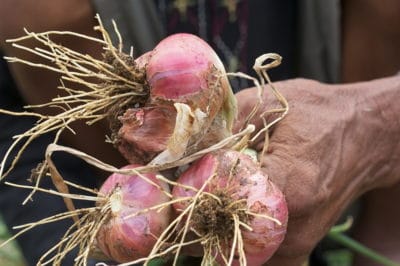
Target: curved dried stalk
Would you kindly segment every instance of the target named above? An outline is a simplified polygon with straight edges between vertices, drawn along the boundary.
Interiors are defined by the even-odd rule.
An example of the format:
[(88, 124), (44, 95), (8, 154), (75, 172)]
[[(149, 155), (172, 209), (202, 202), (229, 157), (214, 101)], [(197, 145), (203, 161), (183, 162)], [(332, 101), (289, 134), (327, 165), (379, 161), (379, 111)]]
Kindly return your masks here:
[(253, 125), (248, 125), (247, 128), (238, 133), (231, 136), (205, 149), (199, 151), (183, 158), (173, 162), (160, 165), (148, 165), (142, 166), (132, 169), (121, 169), (117, 168), (83, 152), (76, 149), (56, 144), (51, 144), (47, 146), (46, 152), (46, 156), (51, 156), (52, 153), (59, 151), (68, 153), (77, 157), (83, 160), (89, 164), (94, 166), (99, 169), (109, 172), (113, 173), (141, 175), (143, 173), (152, 172), (156, 172), (188, 164), (203, 156), (204, 155), (223, 148), (227, 148), (232, 146), (243, 138), (252, 133), (255, 129)]
[[(247, 128), (238, 133), (231, 136), (209, 147), (179, 160), (161, 165), (148, 165), (139, 167), (132, 169), (120, 169), (101, 161), (100, 160), (81, 151), (72, 148), (59, 145), (54, 143), (47, 146), (45, 157), (45, 162), (41, 164), (38, 170), (38, 175), (35, 186), (33, 187), (31, 192), (24, 203), (31, 198), (34, 193), (39, 190), (39, 183), (42, 176), (49, 170), (53, 183), (60, 193), (69, 194), (68, 185), (58, 171), (51, 158), (53, 153), (59, 151), (66, 152), (79, 158), (98, 169), (112, 173), (116, 173), (130, 175), (137, 175), (145, 181), (155, 186), (168, 196), (172, 196), (162, 188), (143, 175), (143, 173), (152, 172), (156, 172), (188, 164), (208, 153), (230, 146), (244, 138), (246, 139), (254, 130), (254, 125), (248, 125)], [(72, 200), (65, 196), (64, 201), (68, 210), (75, 210)], [(168, 184), (176, 184), (160, 175), (156, 176)], [(77, 218), (74, 217), (75, 223)]]
[[(265, 82), (269, 85), (274, 95), (283, 107), (279, 109), (267, 110), (260, 116), (264, 123), (264, 128), (258, 131), (256, 135), (250, 141), (254, 141), (257, 137), (263, 133), (265, 134), (265, 139), (263, 149), (261, 153), (261, 158), (266, 152), (269, 144), (268, 139), (269, 139), (268, 130), (274, 125), (280, 121), (286, 116), (289, 111), (289, 105), (287, 101), (283, 95), (277, 90), (271, 81), (267, 71), (272, 68), (279, 66), (281, 62), (282, 58), (280, 55), (273, 53), (269, 53), (261, 56), (257, 58), (253, 67), (257, 73), (261, 81), (261, 85), (264, 86)], [(280, 116), (275, 119), (271, 122), (267, 123), (264, 117), (268, 113), (281, 113)], [(272, 60), (270, 63), (264, 64), (267, 60)]]
[[(238, 133), (231, 136), (205, 149), (199, 151), (188, 156), (170, 163), (159, 165), (147, 165), (131, 169), (119, 169), (96, 158), (76, 149), (52, 143), (47, 147), (45, 155), (45, 161), (39, 165), (37, 170), (35, 171), (36, 175), (34, 179), (35, 185), (23, 204), (25, 204), (32, 197), (35, 192), (40, 190), (39, 185), (41, 178), (49, 171), (53, 182), (59, 192), (67, 194), (69, 193), (67, 185), (69, 185), (61, 176), (58, 172), (56, 167), (52, 161), (51, 157), (54, 152), (65, 152), (81, 159), (98, 169), (111, 173), (117, 173), (129, 175), (137, 175), (146, 181), (162, 190), (162, 188), (144, 176), (143, 173), (156, 172), (188, 164), (208, 153), (221, 149), (221, 148), (232, 147), (235, 143), (242, 142), (241, 140), (247, 140), (249, 135), (254, 131), (254, 125), (248, 125), (247, 128)], [(63, 198), (68, 210), (74, 210), (75, 208), (71, 200), (67, 198)], [(163, 181), (171, 185), (176, 184), (160, 175), (156, 176)], [(172, 196), (167, 192), (163, 190), (163, 191), (168, 196)]]
[[(281, 108), (267, 109), (258, 117), (264, 121), (264, 127), (256, 132), (256, 133), (252, 138), (249, 137), (246, 142), (237, 145), (235, 149), (239, 150), (246, 147), (250, 143), (255, 141), (261, 134), (265, 133), (265, 140), (263, 149), (260, 156), (264, 155), (268, 147), (268, 138), (269, 140), (268, 130), (286, 116), (289, 111), (289, 104), (283, 95), (276, 89), (269, 76), (267, 71), (280, 65), (281, 63), (282, 57), (275, 53), (268, 53), (260, 56), (256, 59), (253, 68), (256, 72), (259, 80), (244, 73), (239, 72), (235, 73), (228, 73), (227, 76), (233, 76), (251, 80), (257, 89), (257, 94), (258, 100), (253, 108), (247, 116), (242, 127), (245, 128), (259, 111), (263, 103), (263, 99), (266, 85), (270, 88), (273, 94), (277, 99), (281, 105)], [(266, 122), (265, 115), (275, 113), (281, 114), (275, 119), (269, 123)], [(267, 64), (266, 61), (270, 61)]]

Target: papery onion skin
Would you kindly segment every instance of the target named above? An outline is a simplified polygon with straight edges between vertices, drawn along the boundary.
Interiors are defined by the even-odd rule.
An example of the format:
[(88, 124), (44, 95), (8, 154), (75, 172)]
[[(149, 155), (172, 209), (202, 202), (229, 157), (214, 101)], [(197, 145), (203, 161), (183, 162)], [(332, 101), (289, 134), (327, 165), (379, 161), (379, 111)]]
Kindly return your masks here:
[[(169, 106), (174, 109), (174, 103), (180, 103), (187, 104), (193, 113), (200, 111), (205, 114), (206, 118), (198, 131), (190, 133), (193, 137), (187, 142), (187, 153), (191, 153), (209, 146), (231, 135), (233, 122), (236, 115), (236, 100), (230, 87), (223, 64), (213, 49), (205, 41), (194, 35), (182, 33), (169, 36), (163, 40), (151, 51), (136, 59), (137, 65), (145, 71), (150, 93), (147, 101), (144, 105), (134, 109), (144, 109), (150, 106), (153, 108)], [(155, 123), (149, 122), (145, 119), (141, 125), (132, 125), (123, 119), (121, 129), (118, 133), (118, 140), (117, 145), (119, 150), (130, 163), (148, 163), (162, 151), (170, 148), (167, 141), (159, 141), (160, 139), (167, 140), (175, 133), (173, 126), (179, 121), (161, 118), (157, 127)], [(139, 141), (146, 138), (151, 146), (159, 146), (157, 150), (141, 147)], [(149, 138), (152, 134), (156, 134), (158, 138)], [(127, 137), (126, 132), (136, 137)], [(151, 130), (141, 130), (141, 126)], [(153, 123), (149, 127), (147, 123)]]
[[(169, 224), (171, 215), (171, 208), (167, 206), (159, 212), (153, 210), (144, 212), (138, 215), (130, 217), (129, 216), (141, 210), (163, 203), (168, 202), (169, 198), (158, 188), (136, 175), (125, 175), (114, 173), (105, 181), (100, 190), (100, 193), (106, 195), (115, 195), (110, 197), (114, 201), (112, 204), (112, 211), (110, 219), (102, 225), (96, 237), (98, 246), (107, 257), (120, 263), (127, 262), (148, 256), (159, 236)], [(157, 179), (155, 174), (147, 172), (144, 176), (159, 186), (165, 191), (169, 191), (168, 186)], [(130, 165), (123, 169), (138, 167), (136, 165)], [(117, 195), (112, 193), (119, 193)]]
[[(221, 150), (210, 154), (206, 155), (197, 161), (184, 172), (177, 180), (178, 183), (194, 187), (200, 189), (206, 181), (214, 174), (216, 175), (205, 188), (205, 191), (215, 194), (221, 191), (226, 191), (226, 195), (230, 195), (234, 199), (246, 199), (246, 208), (253, 213), (267, 215), (280, 221), (280, 225), (273, 221), (262, 217), (250, 217), (248, 224), (253, 230), (251, 232), (243, 228), (241, 229), (244, 245), (244, 250), (246, 255), (247, 265), (254, 266), (261, 265), (267, 261), (275, 252), (285, 237), (287, 224), (288, 214), (287, 204), (281, 191), (269, 180), (267, 176), (249, 156), (235, 151)], [(176, 185), (173, 190), (173, 196), (177, 198), (193, 196), (195, 192)], [(183, 210), (188, 205), (185, 203), (178, 203), (173, 206), (178, 212)], [(222, 266), (224, 264), (219, 254), (217, 260)], [(192, 255), (198, 255), (198, 247), (193, 247), (192, 250), (197, 252)], [(239, 265), (239, 260), (233, 260), (233, 265)]]
[(169, 139), (175, 126), (175, 121), (176, 111), (174, 107), (169, 105), (161, 105), (157, 106), (153, 106), (140, 108), (129, 108), (119, 119), (122, 125), (119, 131), (119, 150), (124, 157), (128, 159), (129, 162), (134, 163), (144, 164), (148, 162), (157, 154), (163, 151), (167, 145)]

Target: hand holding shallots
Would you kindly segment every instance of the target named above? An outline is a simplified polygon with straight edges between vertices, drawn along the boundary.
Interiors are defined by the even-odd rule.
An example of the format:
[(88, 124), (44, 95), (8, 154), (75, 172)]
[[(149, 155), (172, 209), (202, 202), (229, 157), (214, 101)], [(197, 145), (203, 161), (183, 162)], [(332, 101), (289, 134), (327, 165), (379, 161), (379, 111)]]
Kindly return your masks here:
[[(274, 183), (282, 190), (287, 200), (289, 212), (288, 230), (284, 241), (267, 265), (300, 265), (305, 261), (312, 250), (337, 220), (348, 204), (364, 193), (373, 189), (393, 185), (400, 180), (400, 133), (399, 106), (394, 104), (394, 99), (400, 98), (400, 80), (398, 76), (369, 82), (340, 85), (328, 85), (309, 80), (293, 80), (275, 83), (276, 87), (288, 101), (291, 108), (287, 116), (273, 128), (269, 138), (268, 150), (260, 159), (265, 170)], [(248, 89), (237, 94), (239, 108), (239, 121), (235, 127), (240, 127), (249, 111), (257, 100), (254, 89)], [(266, 95), (264, 105), (252, 121), (259, 129), (263, 125), (259, 115), (278, 104)], [(265, 143), (265, 138), (259, 138), (253, 144), (253, 148), (261, 151)], [(264, 115), (267, 121), (274, 118)]]

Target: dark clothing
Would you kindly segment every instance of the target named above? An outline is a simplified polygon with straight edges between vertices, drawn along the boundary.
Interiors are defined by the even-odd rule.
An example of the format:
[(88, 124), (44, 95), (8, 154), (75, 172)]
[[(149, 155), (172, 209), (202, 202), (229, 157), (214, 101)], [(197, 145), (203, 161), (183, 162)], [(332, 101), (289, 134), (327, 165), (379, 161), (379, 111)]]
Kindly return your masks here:
[[(295, 0), (276, 1), (266, 0), (240, 1), (234, 6), (229, 6), (226, 1), (213, 0), (195, 1), (187, 6), (186, 10), (182, 11), (176, 7), (174, 1), (157, 0), (156, 3), (166, 35), (183, 32), (191, 33), (197, 35), (209, 43), (223, 61), (227, 71), (232, 72), (238, 71), (254, 75), (252, 68), (256, 58), (262, 54), (274, 52), (280, 54), (283, 58), (282, 65), (271, 71), (271, 79), (278, 80), (296, 77), (296, 31), (297, 16), (296, 9), (297, 4)], [(251, 86), (247, 80), (236, 79), (233, 83), (234, 90)]]

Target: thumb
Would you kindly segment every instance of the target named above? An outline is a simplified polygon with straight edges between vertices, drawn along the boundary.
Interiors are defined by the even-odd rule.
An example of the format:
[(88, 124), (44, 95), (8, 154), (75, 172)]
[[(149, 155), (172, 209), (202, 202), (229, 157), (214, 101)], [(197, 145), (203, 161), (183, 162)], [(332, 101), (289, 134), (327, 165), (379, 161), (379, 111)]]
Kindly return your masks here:
[(264, 142), (260, 141), (255, 148), (259, 156), (259, 160), (261, 164), (262, 169), (268, 176), (275, 185), (283, 192), (284, 192), (286, 186), (288, 181), (288, 172), (291, 167), (291, 161), (288, 155), (280, 150), (276, 150), (273, 140), (269, 140), (269, 147), (262, 154), (264, 147)]
[(297, 167), (299, 160), (292, 155), (294, 153), (289, 150), (290, 145), (276, 141), (273, 137), (270, 144), (270, 150), (260, 158), (262, 169), (267, 174), (269, 178), (284, 194), (288, 209), (289, 217), (287, 230), (285, 238), (281, 245), (275, 254), (266, 265), (302, 265), (306, 260), (315, 243), (310, 241), (310, 237), (303, 233), (312, 231), (312, 226), (304, 225), (304, 221), (308, 224), (308, 216), (313, 209), (313, 194), (310, 194), (308, 190), (311, 180), (306, 172), (305, 168), (301, 168)]
[(295, 145), (295, 135), (290, 133), (294, 130), (289, 126), (287, 124), (285, 119), (275, 125), (274, 126), (273, 131), (269, 131), (262, 134), (256, 139), (252, 146), (258, 154), (261, 166), (268, 175), (271, 180), (283, 191), (286, 185), (289, 175), (293, 175), (292, 171), (295, 157), (294, 154), (297, 145)]
[[(318, 161), (314, 161), (310, 159), (308, 153), (306, 152), (307, 148), (301, 142), (296, 139), (296, 135), (288, 133), (288, 128), (281, 124), (278, 124), (276, 129), (269, 142), (268, 149), (264, 154), (259, 153), (259, 158), (262, 169), (267, 174), (270, 179), (284, 194), (288, 205), (289, 212), (292, 217), (297, 216), (305, 215), (312, 211), (315, 207), (324, 191), (323, 186), (324, 178), (320, 178), (321, 170)], [(260, 153), (260, 146), (262, 146), (262, 140), (255, 147)], [(317, 156), (314, 152), (312, 156)]]

